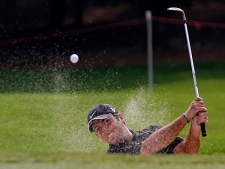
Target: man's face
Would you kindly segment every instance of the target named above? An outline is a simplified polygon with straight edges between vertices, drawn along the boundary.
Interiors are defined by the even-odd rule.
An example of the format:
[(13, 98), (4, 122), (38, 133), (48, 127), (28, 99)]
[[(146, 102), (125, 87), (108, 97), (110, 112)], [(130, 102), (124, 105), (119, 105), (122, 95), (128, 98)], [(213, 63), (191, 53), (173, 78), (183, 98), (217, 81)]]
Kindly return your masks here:
[(110, 144), (114, 144), (121, 143), (125, 141), (132, 136), (131, 135), (130, 131), (127, 128), (124, 123), (119, 117), (120, 116), (116, 117), (114, 115), (110, 115), (109, 117), (105, 119), (101, 119), (95, 120), (92, 122), (93, 131), (104, 141), (105, 141)]

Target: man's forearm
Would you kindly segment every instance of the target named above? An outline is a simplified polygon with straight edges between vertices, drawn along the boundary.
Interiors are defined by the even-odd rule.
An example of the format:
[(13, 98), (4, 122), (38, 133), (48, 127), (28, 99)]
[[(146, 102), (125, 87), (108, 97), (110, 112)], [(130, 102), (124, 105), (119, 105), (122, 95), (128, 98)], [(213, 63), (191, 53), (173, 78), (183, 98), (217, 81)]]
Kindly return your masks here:
[(194, 154), (198, 153), (200, 146), (200, 133), (197, 131), (195, 131), (191, 128), (193, 127), (191, 127), (187, 138), (184, 143), (183, 152), (186, 153), (190, 154)]
[(181, 116), (175, 120), (174, 121), (158, 130), (151, 135), (142, 143), (141, 150), (140, 152), (144, 154), (151, 154), (156, 152), (169, 145), (178, 135), (187, 123), (186, 119), (183, 117)]
[(182, 142), (175, 147), (173, 151), (175, 153), (181, 153), (194, 154), (198, 153), (200, 146), (200, 136), (201, 130), (199, 125), (197, 126), (193, 124), (193, 120), (190, 128), (189, 133), (186, 140)]

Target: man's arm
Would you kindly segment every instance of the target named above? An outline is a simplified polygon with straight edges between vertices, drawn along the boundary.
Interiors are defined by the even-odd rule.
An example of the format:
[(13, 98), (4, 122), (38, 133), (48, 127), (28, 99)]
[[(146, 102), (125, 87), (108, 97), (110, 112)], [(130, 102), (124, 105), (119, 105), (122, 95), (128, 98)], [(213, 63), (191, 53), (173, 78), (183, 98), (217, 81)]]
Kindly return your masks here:
[[(182, 130), (186, 124), (187, 122), (187, 120), (182, 116), (180, 116), (172, 122), (158, 130), (151, 135), (145, 140), (142, 143), (140, 153), (143, 154), (151, 154), (156, 152), (169, 145), (178, 135)], [(195, 117), (198, 112), (206, 112), (207, 110), (204, 106), (203, 100), (199, 97), (197, 97), (191, 104), (185, 113), (186, 116), (191, 120)], [(184, 146), (183, 145), (183, 150), (186, 148), (188, 148), (188, 144)], [(181, 146), (183, 144), (177, 144)]]
[(142, 143), (140, 153), (143, 154), (151, 154), (156, 152), (162, 149), (170, 144), (178, 135), (184, 127), (186, 125), (187, 121), (182, 116), (178, 118), (171, 123), (161, 128), (152, 134), (145, 140)]
[(205, 123), (206, 126), (208, 123), (207, 112), (199, 112), (198, 115), (197, 115), (193, 118), (192, 122), (187, 139), (184, 141), (180, 143), (174, 148), (173, 153), (183, 153), (194, 154), (198, 153), (200, 146), (200, 138), (201, 130), (200, 123)]

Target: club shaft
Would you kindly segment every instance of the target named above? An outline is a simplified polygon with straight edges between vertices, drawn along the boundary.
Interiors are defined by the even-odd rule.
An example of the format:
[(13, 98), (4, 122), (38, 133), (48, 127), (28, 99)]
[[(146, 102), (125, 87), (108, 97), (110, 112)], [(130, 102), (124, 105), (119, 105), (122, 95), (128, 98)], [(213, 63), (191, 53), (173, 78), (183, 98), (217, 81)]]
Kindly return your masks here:
[(190, 43), (188, 32), (186, 21), (185, 19), (184, 22), (184, 26), (186, 35), (187, 43), (189, 54), (190, 60), (192, 71), (193, 78), (195, 91), (196, 95), (196, 97), (199, 97), (199, 93), (197, 83), (195, 71), (193, 60), (191, 48)]
[[(192, 71), (193, 78), (195, 91), (196, 95), (196, 97), (199, 97), (199, 93), (197, 83), (195, 71), (193, 60), (191, 48), (190, 43), (188, 31), (186, 21), (185, 16), (183, 13), (184, 18), (183, 16), (184, 20), (184, 26), (186, 35), (187, 43), (189, 54), (190, 60)], [(207, 134), (205, 129), (205, 125), (206, 124), (202, 123), (200, 125), (201, 127), (202, 135), (204, 138)]]

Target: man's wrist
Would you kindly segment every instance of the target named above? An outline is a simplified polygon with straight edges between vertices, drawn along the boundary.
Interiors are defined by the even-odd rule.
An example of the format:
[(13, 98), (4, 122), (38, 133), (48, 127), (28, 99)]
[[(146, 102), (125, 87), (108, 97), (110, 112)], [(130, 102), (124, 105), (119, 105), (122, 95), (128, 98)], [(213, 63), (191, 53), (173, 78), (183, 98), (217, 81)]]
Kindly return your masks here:
[(188, 124), (190, 121), (190, 120), (186, 115), (184, 112), (182, 116), (186, 119), (185, 120), (187, 121)]

